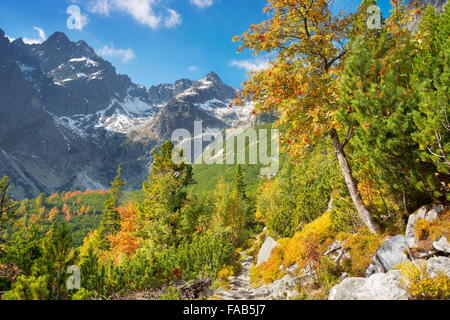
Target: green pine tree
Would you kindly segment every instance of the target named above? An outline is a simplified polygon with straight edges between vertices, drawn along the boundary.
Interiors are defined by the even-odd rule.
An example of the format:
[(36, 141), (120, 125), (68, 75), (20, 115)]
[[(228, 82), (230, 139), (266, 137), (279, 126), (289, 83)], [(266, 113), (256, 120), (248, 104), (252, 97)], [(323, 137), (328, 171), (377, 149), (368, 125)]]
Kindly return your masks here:
[(0, 181), (0, 234), (5, 227), (7, 223), (11, 221), (15, 214), (17, 208), (17, 204), (11, 197), (10, 193), (11, 185), (9, 177), (5, 176)]
[(51, 297), (58, 300), (63, 299), (68, 299), (68, 294), (66, 286), (66, 283), (68, 276), (66, 272), (69, 265), (74, 265), (77, 260), (77, 252), (72, 247), (72, 237), (69, 229), (65, 222), (58, 222), (53, 224), (47, 235), (44, 239), (42, 245), (42, 257), (37, 261), (33, 267), (32, 275), (38, 277), (43, 276), (47, 278), (48, 287)]
[(103, 238), (106, 239), (106, 236), (114, 234), (120, 230), (121, 217), (117, 210), (120, 204), (120, 200), (122, 195), (122, 190), (126, 183), (122, 179), (122, 167), (123, 166), (119, 165), (116, 175), (114, 179), (111, 183), (111, 186), (107, 200), (105, 202), (105, 211), (103, 214), (100, 228)]
[(247, 200), (246, 192), (245, 189), (246, 187), (244, 181), (244, 173), (243, 173), (241, 165), (237, 165), (236, 168), (233, 183), (234, 188), (236, 188), (237, 192), (242, 199), (243, 200)]
[(450, 51), (450, 6), (446, 5), (442, 13), (438, 14), (432, 5), (427, 8), (420, 25), (418, 35), (420, 40), (413, 70), (412, 84), (416, 92), (416, 100), (419, 108), (414, 111), (414, 119), (417, 129), (413, 136), (415, 141), (419, 144), (421, 152), (421, 159), (435, 164), (441, 175), (441, 181), (448, 181), (450, 172)]
[(99, 258), (92, 247), (90, 247), (86, 255), (81, 257), (81, 262), (80, 266), (82, 277), (81, 287), (86, 290), (97, 293), (98, 295), (102, 295), (106, 294), (106, 273), (105, 266), (99, 262)]
[(416, 44), (409, 31), (401, 28), (391, 32), (391, 29), (385, 28), (365, 37), (361, 36), (355, 38), (349, 43), (350, 53), (346, 58), (343, 73), (339, 78), (340, 89), (339, 108), (340, 122), (348, 126), (349, 130), (347, 151), (354, 164), (353, 170), (358, 181), (364, 183), (367, 191), (378, 194), (378, 199), (371, 199), (371, 203), (366, 203), (377, 217), (379, 222), (394, 223), (399, 213), (406, 213), (414, 210), (419, 206), (431, 201), (436, 185), (433, 175), (433, 168), (419, 160), (417, 143), (411, 137), (415, 128), (412, 113), (416, 107), (413, 101), (413, 91), (410, 84)]
[(164, 245), (176, 244), (179, 240), (177, 236), (180, 220), (180, 212), (186, 202), (187, 196), (186, 187), (193, 183), (192, 165), (184, 163), (178, 164), (173, 162), (172, 155), (174, 148), (174, 144), (169, 141), (163, 144), (160, 148), (154, 150), (154, 161), (152, 165), (148, 179), (143, 185), (143, 189), (145, 198), (139, 209), (140, 222), (144, 236), (150, 238), (155, 244)]

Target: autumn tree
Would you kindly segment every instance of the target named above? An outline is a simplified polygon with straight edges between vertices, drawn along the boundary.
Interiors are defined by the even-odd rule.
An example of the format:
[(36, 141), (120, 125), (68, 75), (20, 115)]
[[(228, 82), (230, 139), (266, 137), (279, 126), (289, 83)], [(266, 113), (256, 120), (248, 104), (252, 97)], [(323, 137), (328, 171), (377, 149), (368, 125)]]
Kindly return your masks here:
[(120, 230), (116, 233), (112, 235), (108, 236), (108, 238), (111, 244), (111, 251), (113, 258), (116, 263), (119, 262), (125, 258), (128, 258), (132, 256), (140, 246), (139, 240), (136, 235), (137, 224), (136, 222), (137, 218), (137, 214), (136, 209), (133, 204), (130, 203), (126, 206), (118, 209), (118, 211), (121, 216), (121, 226)]
[(56, 207), (55, 207), (51, 209), (48, 215), (48, 220), (52, 223), (59, 214), (59, 209)]
[[(363, 201), (350, 161), (345, 149), (353, 134), (354, 128), (339, 121), (339, 107), (337, 85), (343, 62), (350, 49), (347, 42), (363, 29), (362, 21), (367, 21), (361, 16), (368, 17), (365, 8), (374, 1), (364, 1), (357, 15), (349, 14), (332, 14), (329, 0), (269, 0), (268, 5), (264, 10), (270, 18), (258, 25), (252, 25), (249, 31), (234, 39), (242, 42), (240, 50), (248, 49), (257, 54), (265, 52), (274, 57), (268, 68), (253, 73), (245, 84), (241, 98), (251, 98), (256, 104), (256, 110), (263, 112), (275, 110), (279, 113), (279, 124), (287, 126), (286, 136), (282, 141), (284, 149), (295, 157), (301, 157), (307, 148), (325, 138), (330, 138), (349, 193), (362, 220), (374, 234), (381, 230)], [(360, 27), (355, 27), (352, 23), (359, 20)]]
[(44, 193), (40, 193), (38, 197), (35, 199), (35, 203), (37, 208), (41, 208), (45, 206), (46, 202), (46, 198)]

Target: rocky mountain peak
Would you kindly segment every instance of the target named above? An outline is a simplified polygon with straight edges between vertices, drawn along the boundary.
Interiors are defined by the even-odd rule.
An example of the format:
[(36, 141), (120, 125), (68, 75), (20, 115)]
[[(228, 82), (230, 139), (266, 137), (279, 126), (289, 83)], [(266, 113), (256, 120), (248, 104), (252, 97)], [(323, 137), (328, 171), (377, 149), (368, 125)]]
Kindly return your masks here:
[(0, 31), (0, 50), (2, 50), (9, 45), (10, 41), (9, 40), (6, 36), (4, 31), (1, 28)]
[(219, 75), (216, 73), (212, 71), (208, 73), (204, 79), (215, 82), (222, 83), (223, 83)]
[(48, 43), (54, 43), (58, 44), (65, 43), (69, 43), (71, 42), (64, 32), (54, 32), (51, 36), (50, 35), (46, 41)]
[(63, 32), (56, 32), (40, 44), (29, 45), (19, 38), (12, 45), (2, 30), (0, 36), (0, 142), (0, 175), (10, 175), (16, 182), (15, 194), (19, 197), (34, 196), (43, 191), (49, 193), (59, 190), (67, 190), (83, 188), (101, 188), (107, 185), (120, 162), (124, 165), (124, 173), (130, 185), (139, 186), (145, 178), (150, 159), (149, 151), (162, 140), (170, 138), (171, 133), (178, 128), (193, 130), (194, 121), (202, 120), (206, 128), (222, 129), (234, 124), (242, 118), (238, 111), (228, 108), (230, 99), (236, 94), (236, 90), (222, 82), (218, 74), (212, 71), (200, 80), (180, 79), (171, 84), (161, 84), (147, 89), (132, 82), (128, 76), (118, 74), (112, 64), (102, 58), (84, 41), (72, 42)]

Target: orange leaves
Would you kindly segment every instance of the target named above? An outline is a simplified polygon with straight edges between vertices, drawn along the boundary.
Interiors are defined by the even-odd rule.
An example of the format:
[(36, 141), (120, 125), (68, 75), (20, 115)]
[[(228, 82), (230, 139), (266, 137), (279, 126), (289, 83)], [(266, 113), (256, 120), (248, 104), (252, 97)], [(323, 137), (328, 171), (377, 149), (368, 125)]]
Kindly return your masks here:
[[(122, 218), (120, 231), (115, 234), (108, 236), (108, 238), (111, 244), (111, 253), (114, 258), (122, 257), (124, 256), (129, 257), (133, 255), (140, 247), (140, 243), (138, 238), (135, 234), (137, 226), (137, 213), (136, 208), (131, 204), (129, 204), (125, 207), (117, 209)], [(116, 263), (118, 262), (116, 259)]]
[(51, 222), (53, 222), (55, 218), (59, 213), (59, 209), (55, 207), (56, 208), (52, 208), (48, 216), (48, 220)]
[(248, 31), (238, 38), (242, 43), (240, 50), (248, 49), (254, 53), (268, 52), (274, 56), (269, 68), (252, 73), (242, 92), (240, 102), (250, 98), (256, 105), (255, 112), (262, 112), (279, 111), (281, 124), (289, 124), (287, 133), (283, 140), (287, 142), (288, 152), (295, 154), (307, 144), (314, 143), (314, 139), (324, 136), (335, 125), (336, 93), (336, 73), (341, 67), (341, 60), (345, 55), (345, 39), (349, 39), (352, 15), (343, 15), (335, 16), (331, 14), (328, 0), (269, 0), (265, 11), (269, 13), (270, 18), (257, 25), (252, 25)]
[[(81, 191), (76, 191), (66, 192), (62, 198), (60, 199), (64, 202), (65, 202), (73, 198), (81, 196), (81, 195), (98, 194), (102, 195), (107, 193), (107, 191), (103, 190), (87, 190), (83, 192)], [(53, 200), (58, 198), (59, 195), (58, 194), (54, 194), (48, 198), (50, 199), (48, 200)]]

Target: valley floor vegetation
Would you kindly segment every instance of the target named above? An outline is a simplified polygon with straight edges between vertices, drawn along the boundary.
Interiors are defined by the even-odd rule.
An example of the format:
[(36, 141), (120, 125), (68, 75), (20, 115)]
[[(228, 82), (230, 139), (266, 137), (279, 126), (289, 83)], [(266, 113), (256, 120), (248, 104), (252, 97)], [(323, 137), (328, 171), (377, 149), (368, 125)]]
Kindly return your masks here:
[[(255, 114), (274, 113), (278, 119), (274, 124), (282, 134), (282, 167), (278, 175), (270, 179), (258, 178), (254, 166), (195, 166), (173, 163), (171, 157), (174, 146), (170, 141), (155, 149), (150, 174), (141, 191), (132, 194), (125, 192), (120, 167), (109, 191), (64, 192), (17, 202), (9, 197), (10, 180), (6, 177), (0, 181), (0, 292), (3, 300), (73, 299), (110, 299), (128, 296), (134, 292), (157, 292), (156, 299), (188, 299), (181, 288), (201, 279), (214, 288), (226, 286), (227, 278), (238, 273), (240, 253), (244, 251), (255, 258), (262, 244), (262, 234), (268, 234), (280, 244), (265, 263), (250, 268), (251, 283), (256, 287), (279, 280), (290, 267), (313, 270), (316, 276), (297, 290), (296, 299), (327, 299), (330, 289), (341, 281), (341, 275), (363, 277), (383, 239), (404, 232), (408, 217), (423, 205), (440, 204), (446, 209), (435, 222), (419, 221), (415, 231), (422, 244), (445, 237), (450, 240), (450, 126), (449, 117), (450, 83), (450, 5), (439, 14), (433, 7), (423, 8), (397, 1), (389, 18), (385, 19), (383, 28), (375, 30), (366, 29), (367, 8), (377, 1), (364, 0), (355, 14), (332, 16), (326, 0), (269, 0), (266, 10), (271, 17), (234, 40), (255, 53), (277, 53), (269, 68), (251, 73), (236, 104), (248, 99), (255, 101)], [(450, 278), (443, 274), (430, 278), (417, 266), (401, 264), (398, 268), (407, 276), (410, 296), (419, 299), (450, 299)], [(67, 267), (77, 265), (81, 270), (81, 289), (67, 289)], [(336, 241), (342, 243), (346, 254), (338, 265), (325, 256), (325, 251)], [(416, 31), (411, 31), (412, 21), (420, 16), (421, 21)]]

